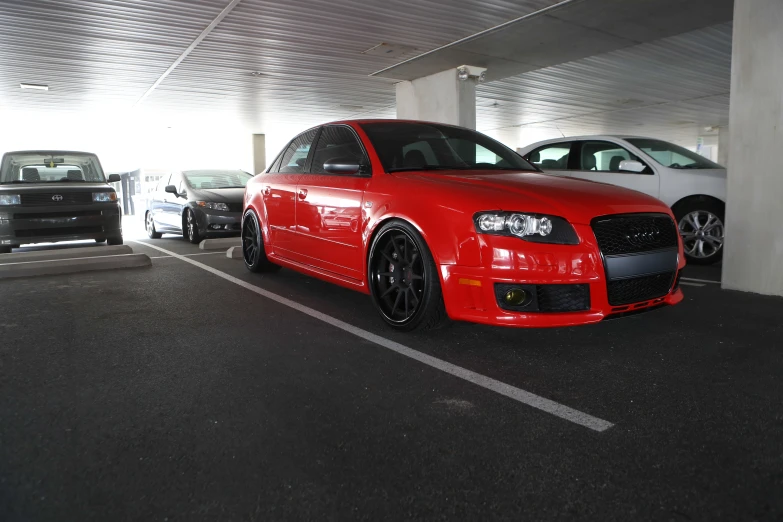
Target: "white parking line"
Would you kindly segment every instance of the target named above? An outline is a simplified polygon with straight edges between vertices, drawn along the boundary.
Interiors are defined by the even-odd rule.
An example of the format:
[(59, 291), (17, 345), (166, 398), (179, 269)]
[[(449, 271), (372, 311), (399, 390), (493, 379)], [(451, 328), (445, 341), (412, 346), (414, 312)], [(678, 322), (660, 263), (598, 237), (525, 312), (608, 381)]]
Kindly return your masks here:
[(721, 284), (721, 281), (719, 281), (700, 279), (683, 277), (682, 276), (681, 281), (687, 281), (703, 283), (720, 284)]
[[(226, 254), (222, 251), (220, 252), (194, 253), (192, 254), (178, 254), (184, 257), (196, 256), (205, 255), (213, 255)], [(164, 256), (158, 256), (150, 257), (150, 259), (163, 259), (170, 258), (174, 259), (176, 257), (169, 255)], [(150, 246), (149, 244), (138, 241), (137, 242)], [(156, 247), (151, 247), (159, 250), (163, 250)]]
[(680, 283), (681, 286), (686, 286), (703, 287), (706, 285), (702, 283), (699, 283), (685, 282), (681, 280)]
[(204, 270), (266, 298), (293, 309), (361, 338), (427, 365), (532, 407), (598, 432), (604, 431), (612, 427), (612, 423), (524, 390), (428, 355), (345, 322), (291, 300), (268, 291), (221, 271), (187, 257), (141, 241), (136, 242), (165, 253)]

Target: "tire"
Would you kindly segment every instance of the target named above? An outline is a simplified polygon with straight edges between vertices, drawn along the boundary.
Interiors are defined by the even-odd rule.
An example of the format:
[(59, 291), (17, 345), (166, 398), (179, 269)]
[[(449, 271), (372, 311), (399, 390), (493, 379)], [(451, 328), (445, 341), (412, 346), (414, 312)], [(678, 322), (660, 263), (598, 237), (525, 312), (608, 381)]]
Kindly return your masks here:
[(0, 246), (0, 254), (7, 254), (12, 252), (12, 248), (14, 247), (8, 246)]
[(189, 209), (186, 210), (183, 216), (183, 238), (193, 244), (198, 244), (201, 242), (202, 238), (198, 230), (198, 225), (195, 214)]
[(241, 239), (244, 264), (249, 271), (254, 273), (263, 272), (271, 272), (279, 270), (281, 267), (271, 262), (267, 257), (265, 251), (264, 243), (259, 221), (255, 213), (251, 209), (245, 213), (242, 222), (242, 232)]
[(108, 238), (107, 241), (108, 245), (122, 245), (124, 242), (122, 236), (118, 236), (120, 237), (116, 237)]
[(95, 239), (95, 242), (99, 244), (106, 242), (106, 239)]
[(153, 217), (151, 212), (147, 211), (145, 218), (145, 227), (147, 234), (150, 239), (158, 239), (162, 237), (162, 233), (157, 232), (155, 226)]
[(382, 319), (390, 326), (398, 331), (431, 330), (444, 326), (448, 321), (437, 267), (431, 253), (424, 240), (415, 228), (408, 223), (400, 220), (393, 220), (383, 225), (375, 236), (370, 249), (367, 276), (372, 298), (376, 308)]
[(680, 234), (683, 240), (685, 255), (687, 263), (695, 265), (710, 265), (716, 263), (722, 259), (725, 227), (725, 206), (718, 201), (706, 199), (693, 199), (684, 202), (676, 207), (674, 211)]

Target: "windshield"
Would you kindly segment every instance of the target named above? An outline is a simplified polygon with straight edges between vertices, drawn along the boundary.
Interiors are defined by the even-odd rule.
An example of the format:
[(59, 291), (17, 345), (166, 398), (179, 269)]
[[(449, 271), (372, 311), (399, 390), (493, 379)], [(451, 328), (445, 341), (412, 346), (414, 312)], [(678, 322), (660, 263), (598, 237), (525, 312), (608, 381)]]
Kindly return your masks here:
[(244, 188), (248, 182), (253, 176), (246, 172), (238, 170), (195, 170), (182, 172), (186, 182), (192, 189), (215, 189), (238, 188)]
[(437, 124), (388, 121), (384, 122), (364, 123), (362, 126), (373, 145), (386, 171), (457, 169), (462, 170), (538, 170), (515, 152), (498, 142), (478, 132), (459, 127)]
[(698, 154), (680, 146), (660, 140), (641, 138), (628, 138), (625, 140), (640, 149), (661, 165), (672, 168), (679, 169), (722, 169), (722, 166), (709, 160)]
[(0, 184), (18, 183), (22, 184), (41, 183), (58, 183), (62, 182), (79, 183), (106, 183), (105, 177), (98, 158), (94, 154), (71, 152), (27, 151), (29, 152), (18, 152), (6, 153), (0, 166)]

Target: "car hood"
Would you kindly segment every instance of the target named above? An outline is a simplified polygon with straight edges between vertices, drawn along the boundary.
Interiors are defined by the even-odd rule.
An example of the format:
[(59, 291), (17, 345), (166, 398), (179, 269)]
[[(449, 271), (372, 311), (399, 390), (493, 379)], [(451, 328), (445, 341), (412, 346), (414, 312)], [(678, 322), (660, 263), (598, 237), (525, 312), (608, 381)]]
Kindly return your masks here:
[(499, 173), (495, 171), (488, 172), (438, 171), (437, 173), (423, 172), (397, 173), (393, 175), (422, 183), (440, 185), (444, 191), (454, 191), (468, 197), (479, 206), (490, 205), (494, 208), (477, 208), (476, 210), (500, 210), (550, 214), (563, 217), (574, 223), (589, 224), (593, 218), (604, 215), (639, 212), (655, 212), (670, 213), (669, 208), (659, 200), (639, 192), (612, 185), (583, 180), (529, 172), (519, 172)]
[(67, 182), (58, 182), (56, 183), (22, 183), (0, 184), (0, 193), (22, 194), (37, 193), (50, 193), (54, 192), (59, 193), (78, 192), (106, 191), (113, 188), (105, 183)]
[(243, 188), (226, 188), (224, 189), (195, 189), (193, 192), (195, 199), (200, 200), (216, 202), (233, 203), (242, 202), (244, 197), (245, 189)]

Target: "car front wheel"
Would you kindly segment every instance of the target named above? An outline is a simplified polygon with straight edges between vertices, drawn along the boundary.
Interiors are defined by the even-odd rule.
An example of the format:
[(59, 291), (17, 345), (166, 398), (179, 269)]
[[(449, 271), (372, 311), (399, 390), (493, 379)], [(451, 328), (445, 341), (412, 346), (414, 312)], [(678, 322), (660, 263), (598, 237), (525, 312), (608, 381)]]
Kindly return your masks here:
[(162, 234), (157, 232), (155, 226), (153, 217), (152, 212), (147, 212), (145, 223), (145, 228), (149, 238), (154, 239), (158, 239), (162, 237)]
[(724, 236), (724, 208), (722, 204), (712, 201), (692, 201), (684, 204), (675, 210), (675, 214), (678, 224), (679, 232), (682, 238), (687, 263), (699, 265), (707, 265), (715, 263), (721, 260), (723, 252)]
[(202, 238), (198, 230), (198, 225), (195, 214), (192, 210), (188, 209), (185, 212), (183, 232), (185, 239), (194, 244), (200, 243)]
[(263, 237), (259, 222), (254, 212), (250, 210), (245, 215), (243, 219), (241, 240), (242, 238), (242, 249), (244, 262), (247, 269), (252, 272), (268, 272), (277, 270), (281, 267), (268, 260), (265, 251)]
[(433, 258), (425, 242), (416, 229), (406, 222), (396, 220), (383, 225), (376, 236), (371, 247), (368, 266), (368, 279), (372, 298), (377, 309), (384, 321), (393, 328), (401, 331), (426, 330), (438, 328), (446, 323), (447, 317), (437, 268)]

